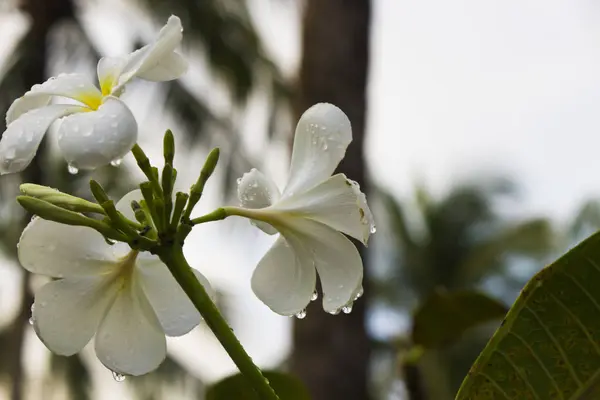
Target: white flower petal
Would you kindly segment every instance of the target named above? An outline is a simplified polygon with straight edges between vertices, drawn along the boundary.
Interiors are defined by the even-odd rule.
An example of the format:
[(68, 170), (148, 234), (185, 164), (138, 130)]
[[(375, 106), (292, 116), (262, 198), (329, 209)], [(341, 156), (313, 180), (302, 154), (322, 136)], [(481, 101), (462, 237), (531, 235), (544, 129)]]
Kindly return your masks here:
[[(328, 312), (333, 313), (338, 312), (343, 307), (352, 303), (362, 288), (363, 268), (362, 260), (358, 251), (352, 242), (343, 235), (332, 228), (321, 223), (302, 218), (295, 218), (287, 227), (297, 239), (290, 241), (296, 253), (309, 258), (317, 270), (323, 292), (323, 308)], [(286, 237), (291, 236), (287, 231), (282, 232)]]
[(289, 316), (297, 314), (306, 308), (315, 289), (316, 277), (316, 272), (312, 261), (300, 242), (291, 234), (287, 237), (280, 236), (274, 244), (260, 261), (252, 276), (251, 283), (252, 290), (261, 301), (278, 314)]
[(23, 114), (33, 109), (39, 108), (48, 104), (52, 96), (60, 96), (74, 99), (83, 103), (92, 108), (96, 108), (100, 105), (102, 98), (100, 91), (82, 74), (62, 74), (57, 77), (51, 78), (44, 83), (35, 85), (21, 97), (14, 101), (8, 111), (6, 117), (6, 122), (7, 126)]
[(0, 174), (13, 173), (21, 171), (27, 167), (35, 155), (44, 135), (52, 123), (59, 118), (67, 115), (85, 110), (85, 108), (71, 105), (51, 105), (32, 110), (25, 113), (8, 125), (7, 129), (2, 135), (0, 142)]
[(374, 222), (372, 214), (367, 204), (365, 196), (356, 182), (348, 180), (344, 174), (337, 174), (324, 182), (307, 191), (288, 198), (276, 204), (274, 208), (318, 221), (361, 241), (366, 245), (369, 237), (374, 228)]
[(41, 341), (52, 351), (60, 355), (69, 356), (79, 352), (90, 340), (94, 334), (107, 309), (115, 298), (117, 288), (107, 283), (107, 279), (100, 276), (92, 277), (65, 279), (51, 282), (42, 287), (36, 294), (33, 309), (33, 316), (34, 328)]
[(102, 95), (106, 96), (110, 94), (113, 88), (117, 83), (120, 76), (127, 63), (127, 57), (102, 57), (99, 61), (97, 67), (97, 73)]
[(95, 342), (95, 348), (97, 357), (106, 367), (115, 372), (126, 375), (140, 375), (150, 372), (159, 366), (166, 356), (166, 340), (158, 320), (138, 282), (139, 278), (134, 271), (130, 281), (126, 282), (118, 294), (112, 306), (108, 311), (97, 332)]
[[(278, 200), (280, 196), (279, 190), (274, 182), (259, 171), (254, 168), (249, 172), (244, 174), (242, 178), (238, 181), (238, 198), (242, 207), (252, 209), (258, 209), (268, 207)], [(277, 233), (277, 230), (270, 225), (263, 222), (252, 220), (252, 223), (266, 233), (271, 235)]]
[(27, 225), (22, 234), (18, 246), (18, 257), (22, 266), (30, 272), (58, 278), (67, 277), (75, 277), (94, 276), (105, 273), (114, 268), (117, 264), (112, 252), (111, 246), (107, 244), (101, 234), (89, 227), (72, 226), (61, 224), (36, 217)]
[(58, 143), (62, 153), (69, 164), (79, 169), (94, 169), (124, 157), (131, 149), (136, 142), (138, 130), (137, 123), (130, 109), (120, 100), (114, 97), (109, 97), (96, 111), (73, 115), (63, 120), (58, 133)]
[(319, 103), (308, 109), (300, 118), (295, 133), (289, 179), (287, 185), (282, 194), (282, 198), (286, 198), (300, 192), (311, 188), (330, 177), (345, 154), (346, 149), (352, 140), (352, 133), (350, 121), (343, 111), (331, 104), (325, 103)]
[[(169, 336), (180, 336), (186, 334), (200, 322), (201, 318), (199, 313), (188, 297), (176, 281), (168, 269), (158, 257), (143, 253), (138, 258), (139, 273), (142, 280), (142, 285), (145, 293), (162, 326), (165, 333)], [(207, 279), (198, 271), (194, 269), (194, 273), (200, 282), (211, 296), (214, 297), (214, 293)]]
[(182, 76), (188, 69), (188, 62), (183, 56), (176, 52), (173, 52), (165, 56), (157, 65), (150, 69), (142, 71), (137, 73), (136, 76), (141, 79), (158, 82), (174, 80)]
[[(172, 55), (181, 42), (183, 29), (179, 18), (175, 16), (171, 16), (168, 20), (166, 25), (161, 29), (155, 42), (141, 48), (131, 54), (119, 80), (119, 87), (121, 87), (133, 78), (138, 76), (143, 78), (145, 74), (153, 80), (169, 80), (177, 78), (187, 70), (187, 62), (184, 69), (183, 61), (176, 56)], [(161, 71), (167, 73), (164, 79), (157, 79)]]

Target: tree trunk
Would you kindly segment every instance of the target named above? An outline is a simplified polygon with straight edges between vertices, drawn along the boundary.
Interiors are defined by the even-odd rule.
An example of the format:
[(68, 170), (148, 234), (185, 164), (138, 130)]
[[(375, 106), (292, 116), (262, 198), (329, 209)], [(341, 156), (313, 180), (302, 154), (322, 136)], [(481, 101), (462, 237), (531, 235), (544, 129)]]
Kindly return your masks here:
[[(366, 107), (366, 89), (369, 49), (370, 0), (307, 0), (305, 11), (303, 33), (303, 58), (300, 72), (296, 112), (297, 116), (314, 104), (320, 102), (330, 102), (341, 108), (348, 116), (352, 124), (354, 139), (338, 169), (357, 182), (365, 189), (366, 179), (363, 151)], [(334, 316), (325, 313), (316, 301), (309, 306), (307, 319), (296, 322), (294, 330), (294, 351), (292, 357), (292, 369), (307, 385), (315, 400), (327, 400), (340, 399), (349, 400), (368, 399), (368, 367), (370, 347), (365, 327), (365, 297), (355, 303), (351, 314)], [(364, 294), (368, 295), (367, 287)]]
[[(24, 58), (22, 76), (23, 93), (35, 84), (41, 83), (46, 79), (47, 47), (48, 35), (52, 28), (62, 19), (74, 17), (74, 10), (72, 0), (21, 0), (19, 4), (22, 11), (28, 14), (31, 18), (31, 27), (20, 45), (21, 57)], [(31, 314), (30, 309), (33, 302), (33, 296), (29, 288), (30, 275), (26, 271), (22, 283), (21, 308), (15, 320), (11, 325), (7, 336), (12, 350), (10, 358), (7, 362), (11, 381), (11, 400), (23, 400), (23, 368), (22, 361), (24, 334)], [(44, 174), (39, 155), (23, 173), (23, 181), (37, 183), (44, 183)], [(38, 154), (43, 151), (44, 143), (39, 147)], [(24, 227), (31, 216), (27, 216), (23, 223)]]

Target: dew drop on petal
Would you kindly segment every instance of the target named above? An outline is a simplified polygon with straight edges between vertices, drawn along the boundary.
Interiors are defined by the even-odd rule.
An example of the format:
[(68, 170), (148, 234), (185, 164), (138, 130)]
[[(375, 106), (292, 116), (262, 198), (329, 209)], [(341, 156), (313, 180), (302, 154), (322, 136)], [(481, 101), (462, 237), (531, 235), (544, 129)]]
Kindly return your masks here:
[(78, 168), (74, 166), (69, 164), (68, 167), (68, 172), (73, 175), (77, 174), (79, 171), (79, 169)]
[(310, 299), (312, 301), (316, 301), (318, 298), (318, 292), (315, 290), (312, 295)]
[(376, 233), (377, 229), (375, 225), (372, 225), (370, 228), (370, 233), (372, 234)]
[(239, 177), (236, 181), (238, 185), (241, 184), (242, 180), (241, 176), (240, 179)]
[(343, 307), (342, 306), (342, 311), (346, 314), (350, 314), (352, 311), (352, 307), (353, 307), (352, 303), (350, 303)]
[(296, 314), (295, 313), (295, 317), (299, 319), (303, 319), (305, 318), (307, 313), (306, 314), (306, 310), (302, 310)]
[(121, 165), (122, 161), (122, 159), (116, 159), (110, 162), (111, 166), (115, 167), (119, 167)]
[(354, 298), (354, 301), (358, 300), (364, 293), (364, 289), (362, 287), (356, 294)]
[(125, 375), (119, 373), (114, 371), (112, 371), (112, 373), (113, 379), (117, 382), (122, 382), (126, 379)]
[(34, 319), (33, 314), (35, 306), (35, 304), (32, 304), (30, 309), (32, 314), (32, 315), (29, 319), (28, 321), (30, 325), (33, 325), (34, 323)]

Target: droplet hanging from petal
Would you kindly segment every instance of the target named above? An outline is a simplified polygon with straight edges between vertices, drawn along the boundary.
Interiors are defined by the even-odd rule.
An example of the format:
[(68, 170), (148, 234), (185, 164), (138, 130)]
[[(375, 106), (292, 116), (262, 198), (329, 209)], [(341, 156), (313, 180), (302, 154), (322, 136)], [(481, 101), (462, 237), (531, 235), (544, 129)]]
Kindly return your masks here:
[(126, 378), (126, 376), (117, 372), (113, 371), (112, 370), (112, 375), (114, 380), (117, 382), (123, 382)]
[(76, 175), (79, 171), (80, 170), (76, 167), (70, 164), (68, 166), (68, 172), (73, 175)]
[(312, 301), (316, 301), (318, 298), (318, 292), (315, 290), (312, 295), (310, 299)]
[(307, 314), (305, 309), (304, 309), (299, 312), (295, 314), (295, 317), (299, 319), (303, 319), (305, 318)]

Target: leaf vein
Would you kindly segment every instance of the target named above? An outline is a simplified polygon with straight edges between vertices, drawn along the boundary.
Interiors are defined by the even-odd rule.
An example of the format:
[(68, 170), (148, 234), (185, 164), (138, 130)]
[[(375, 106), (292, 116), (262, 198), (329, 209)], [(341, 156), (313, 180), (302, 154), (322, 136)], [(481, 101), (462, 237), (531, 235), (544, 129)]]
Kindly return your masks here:
[(536, 399), (541, 400), (537, 393), (527, 378), (528, 377), (522, 373), (524, 372), (515, 365), (514, 363), (509, 356), (509, 355), (498, 349), (494, 350), (503, 357), (511, 366), (527, 386), (529, 390), (533, 395)]
[(568, 359), (564, 350), (560, 345), (557, 339), (547, 326), (543, 322), (541, 318), (537, 314), (537, 313), (526, 304), (524, 307), (525, 309), (529, 310), (539, 324), (549, 337), (557, 349), (568, 368), (570, 373), (578, 386), (582, 386), (582, 382), (579, 379), (574, 370), (573, 366)]
[(542, 361), (527, 341), (518, 334), (514, 332), (509, 331), (508, 333), (516, 338), (526, 347), (548, 377), (557, 391), (560, 395), (563, 400), (565, 399), (560, 388), (558, 384), (552, 375), (547, 369)]

